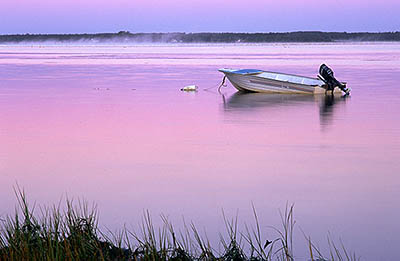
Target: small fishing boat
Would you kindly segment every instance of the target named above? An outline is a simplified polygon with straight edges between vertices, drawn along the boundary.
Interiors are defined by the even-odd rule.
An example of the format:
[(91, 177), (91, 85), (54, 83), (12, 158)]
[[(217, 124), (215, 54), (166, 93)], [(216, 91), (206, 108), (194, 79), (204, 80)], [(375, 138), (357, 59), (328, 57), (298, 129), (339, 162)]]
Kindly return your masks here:
[(307, 77), (290, 74), (266, 71), (254, 69), (242, 69), (238, 70), (232, 69), (219, 69), (232, 84), (237, 89), (240, 91), (260, 92), (267, 93), (323, 93), (328, 91), (337, 92), (344, 92), (345, 94), (349, 94), (351, 90), (346, 87), (346, 83), (337, 81), (333, 76), (333, 71), (324, 64), (319, 68), (320, 75), (316, 78)]

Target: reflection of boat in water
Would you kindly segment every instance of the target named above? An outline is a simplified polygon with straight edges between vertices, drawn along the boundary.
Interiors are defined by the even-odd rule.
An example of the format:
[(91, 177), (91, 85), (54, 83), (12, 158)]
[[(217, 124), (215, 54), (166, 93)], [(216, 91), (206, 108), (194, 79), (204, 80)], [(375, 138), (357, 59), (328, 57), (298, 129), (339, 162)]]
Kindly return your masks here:
[(343, 97), (339, 97), (331, 95), (328, 95), (320, 98), (320, 124), (323, 125), (329, 125), (333, 117), (336, 106), (337, 107), (339, 107), (335, 105), (343, 104), (343, 106), (347, 98), (347, 96)]
[(261, 108), (276, 106), (285, 105), (314, 102), (317, 96), (313, 96), (301, 94), (295, 94), (291, 95), (283, 94), (256, 93), (247, 92), (237, 92), (230, 96), (224, 103), (224, 110), (241, 110)]
[[(237, 92), (226, 99), (223, 95), (223, 109), (225, 113), (232, 113), (232, 114), (245, 112), (246, 118), (251, 117), (249, 113), (263, 112), (270, 113), (269, 109), (276, 108), (281, 108), (285, 110), (290, 107), (300, 112), (306, 107), (317, 105), (319, 108), (320, 121), (321, 125), (325, 125), (329, 124), (331, 118), (333, 117), (334, 109), (339, 104), (344, 104), (346, 98), (339, 95), (314, 95), (292, 94), (293, 95), (281, 94), (255, 93), (246, 92)], [(293, 110), (291, 110), (290, 114), (293, 114)]]

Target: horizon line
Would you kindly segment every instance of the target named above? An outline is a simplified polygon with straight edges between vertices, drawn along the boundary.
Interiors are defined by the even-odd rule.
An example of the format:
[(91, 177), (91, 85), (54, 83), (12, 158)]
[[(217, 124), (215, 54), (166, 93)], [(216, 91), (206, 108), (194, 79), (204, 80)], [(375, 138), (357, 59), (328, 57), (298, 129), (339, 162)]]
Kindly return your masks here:
[(61, 32), (57, 33), (52, 33), (48, 32), (42, 33), (31, 33), (27, 32), (23, 33), (6, 33), (4, 34), (0, 33), (0, 36), (23, 35), (73, 35), (96, 34), (201, 34), (205, 33), (222, 34), (275, 34), (296, 33), (346, 33), (350, 34), (365, 33), (375, 34), (394, 33), (400, 33), (400, 31), (332, 31), (310, 30), (283, 31), (261, 31), (257, 32), (235, 31), (200, 31), (196, 32), (180, 31), (170, 31), (166, 32), (156, 31), (143, 32), (136, 31), (138, 32), (133, 32), (126, 30), (120, 30), (122, 31), (96, 32), (87, 32), (65, 33)]

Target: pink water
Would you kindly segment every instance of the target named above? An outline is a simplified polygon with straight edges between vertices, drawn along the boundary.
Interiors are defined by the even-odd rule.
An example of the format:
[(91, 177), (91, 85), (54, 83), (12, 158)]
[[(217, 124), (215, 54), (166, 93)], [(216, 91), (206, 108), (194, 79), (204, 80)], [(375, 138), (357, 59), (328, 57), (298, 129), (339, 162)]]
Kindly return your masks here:
[[(306, 260), (306, 244), (300, 228), (324, 248), (328, 231), (365, 260), (394, 260), (398, 257), (400, 208), (400, 160), (400, 44), (389, 43), (346, 44), (205, 45), (155, 46), (0, 46), (0, 218), (13, 213), (16, 202), (13, 190), (16, 184), (25, 189), (31, 202), (41, 205), (57, 203), (61, 197), (82, 198), (98, 204), (101, 225), (114, 230), (126, 225), (135, 229), (140, 221), (143, 210), (148, 208), (159, 225), (158, 214), (165, 213), (179, 226), (183, 216), (205, 230), (211, 240), (218, 240), (218, 232), (224, 232), (221, 208), (231, 218), (238, 211), (240, 224), (252, 222), (251, 203), (255, 205), (261, 220), (262, 230), (268, 238), (275, 238), (268, 225), (280, 225), (279, 209), (283, 210), (287, 202), (295, 204), (297, 260)], [(221, 67), (254, 68), (313, 76), (322, 62), (329, 64), (334, 70), (337, 77), (353, 89), (351, 98), (328, 100), (323, 96), (240, 94), (229, 84), (220, 96), (215, 89), (202, 91), (218, 84), (223, 76), (216, 70)], [(188, 84), (199, 85), (197, 93), (183, 93), (179, 89)]]

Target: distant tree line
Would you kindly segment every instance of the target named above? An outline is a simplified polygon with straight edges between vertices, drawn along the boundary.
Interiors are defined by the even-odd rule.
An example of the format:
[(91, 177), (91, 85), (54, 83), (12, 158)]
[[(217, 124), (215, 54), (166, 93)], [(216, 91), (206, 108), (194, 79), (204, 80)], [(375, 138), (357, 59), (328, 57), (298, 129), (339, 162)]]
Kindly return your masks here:
[(65, 43), (72, 42), (95, 43), (107, 43), (111, 42), (122, 43), (127, 43), (131, 42), (136, 43), (234, 43), (238, 42), (249, 43), (288, 42), (326, 42), (349, 41), (400, 41), (400, 32), (382, 32), (378, 33), (362, 32), (355, 33), (337, 32), (304, 31), (280, 33), (133, 33), (126, 31), (122, 31), (117, 33), (78, 34), (26, 34), (0, 35), (0, 44), (32, 42), (56, 42)]

